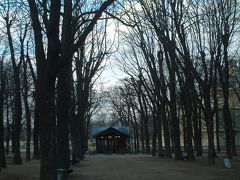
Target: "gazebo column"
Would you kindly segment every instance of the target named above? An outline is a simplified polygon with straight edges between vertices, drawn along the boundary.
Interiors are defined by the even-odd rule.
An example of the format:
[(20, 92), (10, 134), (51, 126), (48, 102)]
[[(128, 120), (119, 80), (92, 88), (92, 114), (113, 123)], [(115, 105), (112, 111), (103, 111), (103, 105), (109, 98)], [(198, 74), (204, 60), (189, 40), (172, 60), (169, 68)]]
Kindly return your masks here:
[(104, 146), (103, 151), (105, 152), (107, 146), (106, 142), (106, 138), (104, 136)]

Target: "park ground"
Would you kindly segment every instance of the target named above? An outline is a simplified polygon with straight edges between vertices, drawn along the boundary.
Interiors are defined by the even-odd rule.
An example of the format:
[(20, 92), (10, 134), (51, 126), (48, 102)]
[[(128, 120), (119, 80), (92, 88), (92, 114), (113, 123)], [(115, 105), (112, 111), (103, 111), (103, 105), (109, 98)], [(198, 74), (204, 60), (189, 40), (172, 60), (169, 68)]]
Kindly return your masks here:
[[(215, 165), (208, 165), (206, 157), (198, 158), (196, 162), (180, 161), (176, 161), (172, 159), (160, 158), (140, 154), (136, 155), (132, 155), (128, 154), (124, 155), (115, 155), (117, 154), (109, 155), (87, 155), (83, 161), (76, 167), (74, 167), (74, 172), (69, 176), (69, 180), (240, 180), (240, 158), (238, 157), (234, 157), (234, 162), (239, 162), (239, 163), (233, 165), (232, 169), (226, 169), (223, 164), (223, 157), (218, 157)], [(18, 166), (9, 164), (7, 169), (4, 169), (0, 174), (0, 180), (37, 180), (39, 173), (39, 161), (34, 160), (30, 162), (24, 162), (23, 166)]]

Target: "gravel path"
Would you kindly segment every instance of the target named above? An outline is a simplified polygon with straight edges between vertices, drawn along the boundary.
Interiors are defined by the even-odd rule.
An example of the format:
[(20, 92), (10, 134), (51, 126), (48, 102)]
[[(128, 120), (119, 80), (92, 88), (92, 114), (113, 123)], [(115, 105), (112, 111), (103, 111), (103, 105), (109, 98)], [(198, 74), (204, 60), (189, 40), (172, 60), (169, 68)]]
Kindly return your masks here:
[(90, 156), (86, 156), (85, 160), (80, 162), (80, 165), (74, 169), (74, 173), (69, 176), (69, 180), (161, 180), (226, 180), (240, 180), (240, 166), (236, 166), (232, 169), (227, 169), (223, 167), (222, 159), (219, 158), (217, 165), (208, 165), (206, 159), (202, 158), (196, 162), (179, 161), (175, 161), (171, 159), (158, 158), (145, 155), (92, 155)]
[[(69, 176), (69, 180), (240, 180), (240, 164), (234, 166), (232, 169), (227, 169), (223, 167), (223, 157), (216, 158), (217, 164), (208, 166), (206, 157), (200, 158), (196, 162), (178, 161), (171, 159), (152, 157), (149, 155), (105, 155), (101, 155), (87, 155), (84, 161), (81, 161), (77, 167), (74, 167), (74, 172)], [(12, 165), (9, 160), (7, 169), (3, 169), (0, 173), (0, 180), (39, 180), (39, 161), (24, 162), (24, 164), (20, 166)], [(240, 163), (240, 157), (234, 157), (234, 160), (236, 160)]]

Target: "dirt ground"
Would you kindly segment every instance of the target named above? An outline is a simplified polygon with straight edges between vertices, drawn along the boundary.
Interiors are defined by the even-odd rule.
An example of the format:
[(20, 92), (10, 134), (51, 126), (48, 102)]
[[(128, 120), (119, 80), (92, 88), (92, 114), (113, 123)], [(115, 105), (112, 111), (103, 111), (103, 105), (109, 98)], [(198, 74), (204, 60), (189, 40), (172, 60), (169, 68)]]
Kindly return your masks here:
[[(233, 158), (236, 163), (238, 160), (238, 164), (234, 164), (232, 169), (226, 169), (223, 165), (223, 158), (221, 157), (217, 158), (217, 165), (208, 165), (205, 157), (196, 160), (196, 162), (178, 161), (171, 159), (152, 157), (149, 155), (114, 155), (87, 155), (84, 161), (81, 161), (77, 167), (74, 167), (74, 172), (69, 176), (69, 180), (161, 180), (230, 180), (240, 180), (240, 158)], [(7, 169), (3, 169), (0, 175), (0, 180), (37, 180), (39, 172), (39, 161), (32, 161), (23, 164), (23, 166), (9, 165)]]

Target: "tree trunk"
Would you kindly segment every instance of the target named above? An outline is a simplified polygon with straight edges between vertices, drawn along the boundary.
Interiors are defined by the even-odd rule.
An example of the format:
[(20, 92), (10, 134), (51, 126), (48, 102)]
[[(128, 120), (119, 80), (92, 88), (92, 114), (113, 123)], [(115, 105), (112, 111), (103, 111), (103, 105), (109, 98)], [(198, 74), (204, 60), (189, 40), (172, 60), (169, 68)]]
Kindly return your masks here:
[(223, 116), (225, 127), (226, 148), (226, 153), (228, 156), (232, 156), (234, 151), (235, 154), (233, 155), (236, 155), (235, 138), (235, 133), (231, 133), (233, 132), (233, 126), (231, 114), (229, 104), (229, 85), (230, 87), (229, 80), (229, 71), (228, 52), (228, 45), (227, 40), (223, 39), (226, 40), (223, 42), (224, 48), (224, 61), (223, 59), (224, 65), (224, 69), (219, 73), (220, 77), (220, 81), (222, 85), (223, 95), (223, 100), (224, 98), (223, 105)]
[(133, 121), (134, 124), (135, 136), (136, 147), (135, 152), (137, 152), (138, 154), (139, 150), (139, 138), (138, 125), (137, 120), (136, 113), (134, 108), (132, 108), (133, 114), (134, 123)]
[(78, 159), (82, 158), (81, 157), (81, 138), (79, 130), (80, 131), (78, 128), (77, 129), (75, 128), (81, 126), (79, 124), (78, 126), (74, 126), (74, 133), (72, 133), (72, 144), (73, 148), (72, 146), (73, 154), (72, 152), (73, 157), (77, 158)]
[(187, 138), (187, 148), (188, 160), (191, 161), (195, 160), (195, 156), (194, 154), (192, 140), (193, 136), (192, 131), (192, 127), (191, 108), (189, 107), (187, 107), (186, 112), (187, 110), (186, 115), (186, 122)]
[(57, 167), (56, 160), (56, 127), (55, 106), (55, 83), (51, 83), (47, 81), (47, 82), (44, 83), (47, 85), (41, 95), (42, 95), (40, 106), (40, 155), (41, 159), (40, 172), (40, 179), (43, 180), (49, 179), (54, 180), (56, 179), (56, 171)]
[(145, 137), (146, 147), (146, 153), (149, 154), (150, 152), (150, 138), (149, 134), (148, 121), (148, 117), (149, 119), (148, 115), (148, 111), (146, 103), (146, 99), (145, 99), (144, 95), (142, 95), (143, 97), (142, 96), (143, 106), (143, 110), (144, 116), (143, 114), (144, 118), (143, 117), (144, 121), (144, 124), (143, 122), (144, 126)]
[[(61, 0), (55, 0), (51, 2), (50, 11), (47, 36), (48, 36), (47, 57), (45, 66), (39, 64), (40, 71), (39, 75), (40, 99), (40, 155), (41, 159), (40, 172), (40, 180), (55, 180), (57, 175), (56, 145), (56, 123), (55, 100), (55, 86), (57, 75), (59, 72), (60, 67), (59, 66), (61, 47), (59, 38), (60, 32), (60, 20)], [(44, 61), (44, 59), (37, 59), (40, 61)], [(40, 48), (41, 52), (43, 50)], [(42, 42), (42, 38), (40, 41)]]
[(169, 123), (166, 116), (166, 109), (164, 104), (162, 104), (161, 113), (161, 118), (163, 123), (164, 139), (165, 149), (166, 157), (172, 158), (171, 157), (171, 152), (170, 139), (169, 124)]
[(6, 130), (7, 128), (6, 135), (6, 154), (9, 154), (9, 150), (10, 138), (11, 131), (9, 117), (9, 110), (10, 106), (9, 108), (8, 95), (6, 98)]
[[(5, 150), (4, 149), (4, 132), (3, 117), (3, 103), (2, 99), (3, 101), (2, 97), (1, 97), (0, 101), (1, 102), (0, 107), (0, 169), (1, 167), (6, 168)], [(0, 96), (1, 96), (3, 95), (1, 93)]]
[(175, 157), (179, 157), (181, 153), (180, 140), (180, 134), (179, 123), (179, 119), (177, 118), (176, 99), (176, 64), (175, 60), (176, 56), (174, 49), (174, 45), (175, 46), (172, 42), (169, 46), (170, 50), (169, 49), (170, 59), (169, 61), (169, 57), (166, 52), (165, 54), (168, 67), (170, 81), (169, 83), (170, 97), (170, 108), (172, 128), (172, 134), (173, 138), (174, 148)]
[(25, 109), (25, 113), (27, 129), (26, 149), (26, 161), (30, 161), (31, 157), (30, 153), (31, 145), (31, 115), (28, 100), (28, 88), (29, 90), (28, 86), (27, 69), (27, 63), (24, 58), (24, 51), (23, 42), (21, 42), (21, 58), (23, 62), (23, 71), (24, 69), (23, 76), (23, 85), (24, 89), (23, 93), (23, 97)]
[(11, 59), (14, 72), (13, 74), (14, 84), (14, 116), (15, 114), (13, 129), (14, 154), (13, 164), (22, 164), (21, 156), (20, 151), (20, 134), (21, 130), (22, 112), (21, 93), (21, 88), (19, 75), (20, 73), (20, 64), (17, 65), (15, 57), (15, 53), (10, 29), (11, 28), (11, 24), (9, 21), (9, 19), (6, 19), (6, 23), (8, 40), (11, 55)]
[(184, 125), (187, 127), (185, 127), (186, 139), (186, 149), (188, 157), (188, 160), (193, 161), (191, 160), (195, 160), (195, 158), (193, 148), (192, 140), (193, 136), (192, 129), (192, 100), (190, 96), (187, 96), (190, 94), (190, 90), (189, 83), (187, 82), (185, 82), (183, 93), (184, 93), (183, 102), (185, 114), (185, 121)]
[(157, 105), (156, 115), (157, 121), (157, 130), (158, 146), (158, 157), (162, 156), (163, 152), (162, 143), (162, 127), (161, 114), (159, 105)]
[(212, 113), (206, 113), (205, 116), (207, 125), (208, 139), (208, 163), (211, 164), (215, 164), (215, 156), (214, 141), (214, 131), (213, 118), (211, 114)]
[(215, 106), (214, 104), (215, 110), (215, 125), (216, 133), (216, 137), (217, 151), (219, 152), (221, 151), (220, 147), (219, 132), (219, 112), (218, 103), (217, 94), (216, 96), (214, 91), (214, 102)]
[(39, 87), (39, 80), (36, 76), (32, 65), (31, 60), (28, 53), (28, 48), (27, 50), (27, 55), (26, 60), (27, 58), (27, 63), (28, 63), (31, 74), (34, 84), (35, 91), (33, 93), (33, 97), (35, 106), (34, 107), (34, 120), (33, 137), (33, 159), (39, 160), (40, 156), (39, 147), (39, 91), (38, 93)]
[(139, 135), (138, 126), (138, 125), (136, 122), (136, 128), (137, 126), (136, 131), (136, 137), (137, 149), (137, 153), (141, 152), (140, 151)]
[(19, 73), (16, 73), (15, 78), (15, 95), (14, 99), (15, 115), (15, 120), (13, 128), (14, 134), (14, 161), (13, 159), (14, 164), (22, 164), (21, 156), (20, 151), (20, 137), (21, 127), (22, 113), (22, 109), (20, 89), (20, 83), (19, 76), (17, 74)]
[(26, 115), (27, 129), (27, 133), (26, 148), (26, 161), (30, 161), (31, 157), (31, 154), (30, 156), (31, 152), (30, 153), (31, 145), (31, 116), (29, 107), (27, 98), (25, 97), (24, 96), (25, 111)]
[(66, 169), (69, 167), (70, 163), (70, 159), (69, 140), (69, 121), (70, 115), (69, 108), (70, 110), (71, 91), (70, 93), (71, 85), (71, 81), (70, 81), (72, 73), (71, 66), (65, 68), (60, 72), (58, 76), (57, 93), (57, 145), (57, 149), (56, 153), (57, 159), (57, 168), (62, 169)]
[(1, 62), (0, 67), (1, 68), (0, 71), (0, 170), (1, 172), (1, 167), (6, 168), (5, 149), (4, 151), (4, 127), (3, 110), (4, 102), (5, 86), (5, 73), (3, 71), (3, 65), (2, 63), (4, 62)]
[(156, 156), (156, 147), (157, 133), (157, 121), (155, 116), (153, 116), (153, 128), (152, 143), (152, 156)]
[(144, 153), (145, 153), (145, 145), (144, 134), (144, 130), (143, 121), (141, 117), (140, 122), (140, 132), (141, 146), (141, 152)]
[(38, 94), (35, 90), (35, 99), (34, 116), (34, 123), (33, 140), (33, 159), (39, 160), (40, 159), (39, 144), (39, 122), (40, 124), (39, 119), (39, 100), (37, 96), (38, 96)]
[(187, 150), (187, 139), (186, 124), (186, 118), (184, 110), (184, 108), (182, 108), (182, 126), (183, 134), (183, 138), (184, 152), (188, 151)]
[[(198, 110), (197, 93), (195, 90), (196, 89), (193, 89), (193, 97), (192, 101), (193, 114), (192, 113), (193, 117), (192, 116), (193, 120), (194, 134), (194, 145), (196, 153), (196, 156), (202, 156), (202, 152), (201, 148), (202, 150), (201, 138), (201, 134), (199, 126), (199, 120), (201, 123), (201, 119), (199, 119)], [(192, 87), (193, 88), (196, 88), (194, 87), (193, 86), (192, 84)]]
[[(71, 51), (72, 49), (71, 44), (73, 44), (72, 39), (72, 29), (71, 25), (72, 13), (72, 1), (65, 0), (64, 3), (63, 26), (62, 35), (61, 50), (61, 54), (60, 61), (65, 62), (65, 66), (61, 70), (58, 75), (57, 90), (57, 105), (56, 103), (57, 109), (57, 146), (56, 150), (57, 164), (57, 169), (65, 169), (69, 168), (70, 162), (69, 136), (69, 124), (72, 113), (71, 104), (72, 77), (72, 56)], [(62, 178), (67, 180), (67, 176)]]
[(200, 107), (199, 106), (198, 119), (199, 126), (198, 124), (199, 132), (198, 143), (199, 145), (198, 144), (199, 150), (199, 156), (202, 156), (202, 151), (203, 153), (202, 146), (202, 111)]
[(57, 74), (59, 70), (58, 67), (60, 58), (59, 57), (60, 48), (59, 41), (59, 27), (60, 9), (61, 5), (60, 1), (54, 1), (51, 7), (52, 9), (51, 13), (54, 14), (52, 18), (52, 22), (50, 22), (49, 27), (50, 32), (49, 33), (51, 36), (48, 37), (48, 46), (47, 61), (47, 65), (45, 68), (40, 70), (43, 71), (39, 74), (43, 75), (39, 81), (39, 89), (40, 87), (39, 93), (40, 107), (39, 111), (40, 117), (40, 155), (41, 159), (40, 172), (40, 180), (52, 179), (55, 180), (56, 178), (57, 163), (56, 158), (56, 123), (55, 100), (55, 86)]
[(11, 147), (11, 153), (14, 153), (14, 147), (15, 149), (14, 143), (15, 139), (14, 138), (14, 128), (13, 128), (15, 121), (15, 114), (14, 105), (14, 101), (12, 96), (10, 96), (10, 100), (11, 110), (12, 117), (11, 115), (12, 120), (11, 127), (11, 142), (12, 140)]
[[(86, 131), (86, 123), (85, 116), (84, 114), (86, 113), (80, 112), (78, 115), (78, 121), (80, 121), (80, 127), (79, 132), (80, 130), (80, 142), (81, 146), (80, 151), (80, 159), (84, 159), (85, 153), (85, 147)], [(80, 111), (82, 111), (81, 109)]]
[(231, 116), (229, 108), (228, 102), (228, 98), (226, 97), (224, 101), (227, 101), (227, 102), (224, 102), (223, 109), (223, 115), (225, 127), (225, 131), (226, 145), (226, 153), (228, 156), (232, 156), (232, 141), (231, 143), (232, 137), (232, 123)]

